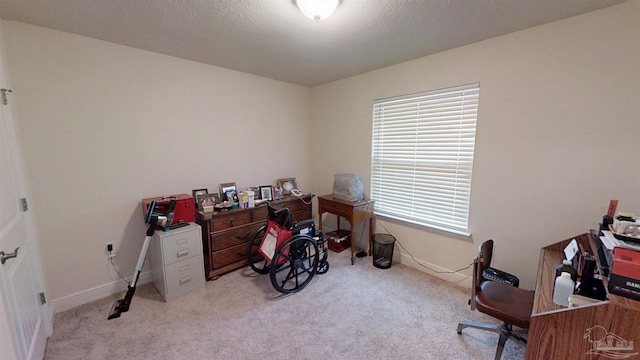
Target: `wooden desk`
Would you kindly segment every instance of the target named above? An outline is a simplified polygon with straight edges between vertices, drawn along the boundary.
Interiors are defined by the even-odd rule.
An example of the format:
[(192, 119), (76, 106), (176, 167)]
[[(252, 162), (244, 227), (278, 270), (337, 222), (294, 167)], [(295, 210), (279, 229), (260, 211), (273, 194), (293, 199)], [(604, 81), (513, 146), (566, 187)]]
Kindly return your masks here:
[(350, 223), (351, 229), (350, 239), (351, 243), (351, 264), (354, 264), (355, 227), (358, 222), (369, 219), (369, 247), (368, 252), (371, 257), (374, 216), (374, 200), (364, 200), (353, 202), (334, 198), (332, 194), (317, 197), (318, 199), (319, 227), (322, 230), (322, 213), (327, 212), (337, 215), (338, 231), (340, 226), (340, 217), (344, 218)]
[[(637, 327), (640, 322), (640, 302), (612, 294), (608, 294), (609, 300), (573, 308), (567, 308), (554, 304), (552, 300), (556, 265), (560, 264), (564, 257), (563, 248), (574, 238), (586, 251), (597, 255), (596, 245), (590, 233), (586, 233), (545, 247), (541, 249), (536, 285), (536, 289), (528, 337), (526, 359), (606, 359), (615, 358), (612, 354), (621, 354), (619, 358), (640, 359), (640, 332)], [(607, 344), (597, 344), (596, 340), (611, 340), (609, 350), (601, 348)], [(617, 345), (627, 345), (628, 349), (617, 348), (612, 350)], [(608, 350), (610, 357), (606, 356)]]

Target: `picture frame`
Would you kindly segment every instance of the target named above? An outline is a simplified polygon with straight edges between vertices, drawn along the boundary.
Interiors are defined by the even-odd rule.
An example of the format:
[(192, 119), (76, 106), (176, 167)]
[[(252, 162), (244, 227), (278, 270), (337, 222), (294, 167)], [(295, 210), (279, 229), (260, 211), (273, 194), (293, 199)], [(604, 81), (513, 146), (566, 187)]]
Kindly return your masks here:
[(214, 205), (217, 204), (221, 203), (221, 201), (218, 193), (214, 193), (212, 194), (208, 194), (203, 198), (210, 200), (210, 202), (214, 204)]
[(234, 182), (229, 182), (227, 183), (221, 183), (219, 186), (220, 192), (220, 196), (222, 200), (222, 201), (226, 201), (235, 202), (237, 195), (237, 190), (236, 183)]
[(219, 201), (219, 197), (217, 193), (213, 193), (215, 194), (209, 194), (201, 195), (200, 199), (202, 199), (198, 206), (202, 209), (201, 210), (205, 212), (209, 212), (214, 211), (214, 207)]
[(271, 201), (275, 199), (274, 198), (273, 186), (269, 185), (267, 186), (260, 186), (259, 188), (260, 194), (260, 198), (263, 200)]
[(284, 194), (290, 194), (292, 189), (297, 189), (298, 187), (297, 188), (296, 178), (294, 177), (292, 178), (286, 178), (278, 179), (276, 183), (278, 187), (282, 187), (283, 191), (284, 189)]
[(200, 206), (202, 201), (201, 201), (203, 196), (208, 194), (208, 189), (204, 188), (202, 189), (196, 189), (192, 190), (192, 196), (196, 205), (199, 210), (202, 210)]

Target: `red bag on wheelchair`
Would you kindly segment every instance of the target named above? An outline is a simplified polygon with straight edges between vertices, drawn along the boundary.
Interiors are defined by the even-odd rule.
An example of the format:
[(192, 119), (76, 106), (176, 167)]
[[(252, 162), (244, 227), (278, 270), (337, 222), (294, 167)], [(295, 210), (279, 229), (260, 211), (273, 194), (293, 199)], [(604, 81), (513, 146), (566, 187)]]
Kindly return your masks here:
[[(276, 221), (272, 220), (268, 220), (268, 226), (261, 244), (258, 251), (263, 257), (269, 261), (272, 261), (276, 251), (281, 244), (292, 236), (292, 232), (289, 230), (280, 226)], [(288, 255), (289, 248), (283, 250), (284, 255)], [(285, 262), (286, 258), (281, 258), (280, 263)]]

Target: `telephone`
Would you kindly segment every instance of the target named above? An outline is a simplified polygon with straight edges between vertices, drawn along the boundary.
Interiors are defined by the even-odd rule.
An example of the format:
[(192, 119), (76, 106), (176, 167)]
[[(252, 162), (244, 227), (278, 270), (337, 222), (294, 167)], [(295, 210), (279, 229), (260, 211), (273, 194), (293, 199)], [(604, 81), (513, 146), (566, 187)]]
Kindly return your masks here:
[(291, 192), (292, 195), (298, 197), (299, 197), (303, 196), (302, 192), (300, 190), (296, 189), (292, 189)]

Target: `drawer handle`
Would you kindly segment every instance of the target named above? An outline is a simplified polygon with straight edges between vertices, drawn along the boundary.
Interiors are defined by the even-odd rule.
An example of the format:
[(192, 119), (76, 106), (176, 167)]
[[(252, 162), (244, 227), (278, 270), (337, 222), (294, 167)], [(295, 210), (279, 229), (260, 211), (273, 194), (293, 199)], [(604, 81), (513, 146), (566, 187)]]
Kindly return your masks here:
[(191, 277), (186, 277), (179, 280), (179, 285), (183, 285), (191, 281)]
[(233, 222), (234, 224), (234, 219), (232, 218), (230, 218), (229, 222), (230, 220), (230, 226), (234, 226)]
[(244, 233), (246, 234), (242, 236), (236, 235), (235, 237), (238, 239), (243, 240), (248, 238), (248, 236), (252, 233), (248, 232), (246, 233)]
[(180, 267), (179, 271), (181, 272), (188, 271), (190, 269), (190, 265), (188, 264), (186, 265), (184, 265)]
[(177, 253), (177, 257), (181, 257), (185, 256), (189, 254), (189, 250), (183, 250)]
[(176, 241), (177, 245), (180, 245), (185, 243), (189, 240), (186, 238), (181, 238)]
[(240, 256), (244, 257), (248, 255), (247, 254), (246, 250), (244, 251), (238, 251), (235, 253), (239, 256)]

